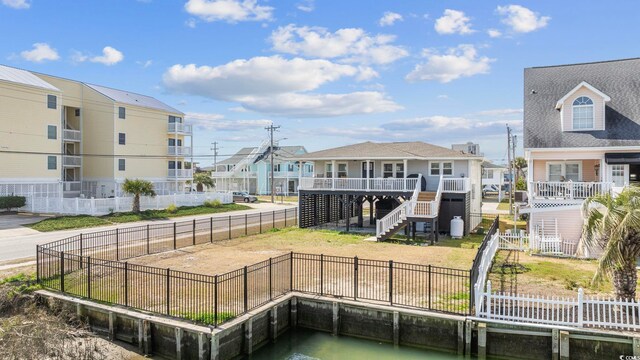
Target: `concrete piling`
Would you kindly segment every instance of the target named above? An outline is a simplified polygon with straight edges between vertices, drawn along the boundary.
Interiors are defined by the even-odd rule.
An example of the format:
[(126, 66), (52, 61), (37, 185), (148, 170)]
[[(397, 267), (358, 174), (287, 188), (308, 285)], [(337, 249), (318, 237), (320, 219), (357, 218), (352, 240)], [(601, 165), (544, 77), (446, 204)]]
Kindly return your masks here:
[(143, 329), (143, 333), (144, 355), (150, 355), (151, 353), (151, 325), (149, 321), (145, 320), (142, 321)]
[(295, 297), (291, 299), (290, 304), (290, 325), (293, 329), (297, 327), (297, 297), (296, 299)]
[(220, 347), (219, 342), (219, 333), (212, 333), (211, 336), (210, 356), (210, 360), (218, 360), (220, 359), (219, 352)]
[(278, 324), (277, 320), (278, 314), (278, 307), (274, 305), (271, 310), (269, 314), (270, 314), (270, 338), (272, 342), (275, 342), (278, 335)]
[(137, 323), (138, 329), (137, 333), (138, 337), (138, 348), (140, 352), (144, 352), (144, 329), (143, 320), (138, 318)]
[(559, 345), (560, 347), (559, 340), (559, 330), (557, 329), (552, 329), (552, 360), (559, 360)]
[(198, 359), (201, 360), (206, 360), (207, 344), (207, 336), (206, 334), (201, 332), (202, 333), (198, 333)]
[(569, 360), (569, 353), (570, 355), (569, 346), (569, 332), (567, 331), (561, 331), (559, 332), (560, 342), (559, 350), (560, 356), (560, 360)]
[(471, 348), (472, 332), (473, 322), (470, 320), (465, 320), (465, 349), (464, 347), (465, 358), (470, 358), (471, 354)]
[(114, 312), (110, 311), (108, 314), (108, 327), (109, 325), (108, 332), (108, 336), (109, 340), (113, 341), (115, 338), (115, 326), (116, 316)]
[(339, 306), (338, 302), (333, 302), (332, 305), (333, 317), (332, 315), (333, 323), (333, 329), (332, 334), (336, 337), (339, 333)]
[(175, 334), (176, 354), (176, 359), (178, 360), (182, 359), (182, 339), (183, 331), (181, 328), (177, 327), (175, 329)]
[(478, 335), (478, 346), (477, 357), (481, 360), (486, 359), (487, 334), (486, 323), (478, 323), (477, 327)]
[(464, 340), (465, 328), (465, 322), (461, 320), (462, 321), (458, 321), (458, 332), (457, 351), (458, 355), (463, 355), (464, 353), (465, 344)]
[(637, 357), (640, 356), (640, 338), (638, 337), (634, 337), (633, 340), (633, 355)]
[(394, 311), (393, 314), (393, 343), (395, 347), (399, 346), (400, 342), (400, 326), (399, 324), (400, 316), (398, 311)]
[(244, 348), (245, 355), (251, 355), (253, 351), (253, 318), (249, 318), (244, 324), (245, 339)]

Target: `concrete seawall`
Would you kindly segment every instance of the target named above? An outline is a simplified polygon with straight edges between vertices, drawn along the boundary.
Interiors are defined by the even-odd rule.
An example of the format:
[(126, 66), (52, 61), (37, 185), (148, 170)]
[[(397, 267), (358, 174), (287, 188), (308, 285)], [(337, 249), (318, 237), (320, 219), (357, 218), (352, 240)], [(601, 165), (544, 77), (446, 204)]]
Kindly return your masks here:
[(340, 299), (291, 293), (216, 328), (198, 325), (175, 319), (93, 302), (43, 290), (36, 293), (48, 304), (57, 303), (76, 311), (94, 332), (138, 346), (141, 353), (158, 355), (177, 359), (200, 359), (223, 360), (245, 357), (273, 341), (290, 328), (301, 327), (338, 335), (365, 338), (399, 345), (433, 349), (455, 353), (469, 357), (485, 357), (533, 359), (570, 359), (618, 358), (622, 355), (640, 355), (640, 334), (528, 324), (517, 324), (436, 313)]

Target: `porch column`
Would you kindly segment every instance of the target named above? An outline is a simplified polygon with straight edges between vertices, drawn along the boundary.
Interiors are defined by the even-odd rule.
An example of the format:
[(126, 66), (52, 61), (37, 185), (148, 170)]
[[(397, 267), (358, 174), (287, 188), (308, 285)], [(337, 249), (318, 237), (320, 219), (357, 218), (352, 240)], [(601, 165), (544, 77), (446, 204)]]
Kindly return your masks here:
[(299, 167), (298, 172), (298, 188), (297, 186), (298, 191), (298, 195), (299, 195), (299, 191), (301, 187), (302, 174), (303, 172), (304, 162), (300, 161), (298, 163)]
[(371, 162), (370, 160), (366, 160), (365, 173), (366, 171), (366, 190), (369, 191), (370, 187), (370, 162)]
[(599, 180), (602, 182), (604, 182), (608, 181), (608, 171), (606, 171), (605, 166), (606, 168), (606, 164), (603, 157), (602, 159), (601, 157), (600, 162)]
[(334, 160), (331, 161), (332, 167), (332, 189), (335, 189), (335, 179), (337, 175), (336, 165), (336, 161)]
[(407, 171), (408, 173), (407, 164), (408, 163), (407, 159), (405, 159), (403, 160), (403, 164), (404, 172), (403, 170), (404, 180), (404, 189), (406, 192), (407, 188)]

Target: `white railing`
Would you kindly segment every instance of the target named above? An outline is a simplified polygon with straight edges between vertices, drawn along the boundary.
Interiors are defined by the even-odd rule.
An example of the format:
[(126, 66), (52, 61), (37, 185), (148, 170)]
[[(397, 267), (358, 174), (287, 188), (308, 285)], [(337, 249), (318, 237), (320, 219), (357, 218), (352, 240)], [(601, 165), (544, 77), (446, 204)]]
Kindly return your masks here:
[(328, 178), (307, 178), (303, 177), (300, 186), (300, 190), (340, 190), (363, 191), (396, 191), (400, 192), (413, 191), (418, 182), (416, 178)]
[(477, 316), (483, 318), (525, 323), (534, 323), (578, 327), (597, 327), (613, 329), (640, 330), (640, 303), (632, 299), (604, 299), (585, 296), (583, 290), (579, 289), (576, 297), (554, 297), (525, 294), (515, 294), (496, 292), (492, 292), (490, 280), (485, 290), (479, 294), (481, 306), (477, 307)]
[(63, 140), (68, 141), (73, 141), (77, 142), (81, 141), (81, 131), (68, 129), (63, 129)]
[(443, 178), (442, 183), (443, 191), (449, 193), (465, 193), (471, 191), (471, 185), (470, 178)]
[(577, 182), (567, 181), (565, 182), (530, 182), (530, 198), (563, 199), (585, 199), (595, 195), (607, 193), (611, 191), (614, 183), (606, 182)]
[(236, 174), (242, 173), (251, 166), (258, 156), (266, 151), (267, 148), (271, 145), (269, 140), (264, 140), (259, 147), (253, 149), (245, 158), (241, 159), (238, 163), (234, 165), (231, 171)]
[(80, 192), (82, 189), (82, 183), (79, 181), (64, 181), (63, 184), (63, 191), (68, 192)]
[(406, 219), (408, 210), (409, 212), (412, 205), (410, 201), (405, 201), (399, 206), (394, 209), (384, 217), (376, 222), (376, 228), (377, 226), (376, 233), (378, 237), (383, 235), (392, 228)]
[[(36, 213), (50, 213), (55, 214), (78, 215), (82, 214), (89, 215), (103, 215), (116, 212), (129, 212), (132, 208), (132, 197), (121, 197), (96, 199), (78, 198), (45, 198), (32, 196), (27, 198), (28, 200), (27, 206), (22, 209)], [(208, 192), (206, 193), (196, 193), (165, 195), (160, 195), (153, 197), (142, 196), (140, 202), (141, 210), (164, 209), (170, 205), (183, 206), (195, 206), (203, 204), (206, 200), (218, 200), (225, 205), (233, 202), (233, 197), (231, 193), (222, 192), (218, 193)]]
[(67, 155), (63, 155), (62, 159), (63, 161), (63, 166), (69, 166), (78, 167), (82, 165), (82, 157), (80, 156)]
[(193, 169), (168, 169), (168, 177), (171, 178), (192, 178), (193, 176)]
[(191, 154), (191, 149), (190, 147), (180, 146), (168, 146), (168, 155), (179, 156), (190, 156)]
[(168, 123), (168, 132), (171, 133), (176, 133), (191, 134), (192, 132), (192, 125), (177, 122), (175, 123)]
[(476, 312), (476, 316), (481, 316), (484, 306), (483, 297), (485, 289), (485, 283), (487, 283), (488, 275), (492, 265), (495, 256), (498, 250), (500, 241), (499, 240), (499, 234), (496, 232), (491, 238), (483, 251), (480, 263), (478, 269), (478, 276), (474, 285), (474, 301)]

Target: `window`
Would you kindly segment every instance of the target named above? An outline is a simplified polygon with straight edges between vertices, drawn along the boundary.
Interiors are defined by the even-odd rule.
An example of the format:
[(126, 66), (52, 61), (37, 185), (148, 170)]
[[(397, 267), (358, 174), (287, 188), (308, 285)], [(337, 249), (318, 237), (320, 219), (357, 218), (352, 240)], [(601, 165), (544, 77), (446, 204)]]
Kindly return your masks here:
[(126, 134), (124, 133), (119, 133), (118, 139), (119, 145), (125, 145), (126, 143)]
[(75, 117), (79, 117), (80, 115), (80, 109), (75, 109)]
[(118, 159), (118, 170), (121, 171), (125, 171), (126, 166), (125, 165), (125, 159)]
[(327, 178), (331, 178), (333, 177), (332, 168), (332, 163), (325, 163), (325, 177)]
[(581, 180), (580, 177), (580, 165), (577, 163), (573, 163), (569, 164), (565, 164), (565, 177), (567, 181), (572, 181), (577, 182)]
[(577, 162), (562, 163), (560, 162), (552, 162), (547, 164), (547, 180), (553, 182), (570, 181), (577, 182), (581, 181), (581, 163)]
[(387, 163), (383, 164), (383, 178), (389, 178), (394, 177), (394, 173), (393, 164), (391, 163)]
[(121, 119), (125, 119), (126, 115), (126, 109), (123, 107), (119, 107), (118, 111), (119, 115), (120, 120)]
[(275, 164), (274, 167), (274, 172), (280, 172), (281, 170), (281, 164)]
[(310, 173), (313, 172), (313, 165), (311, 164), (305, 164), (306, 172)]
[(57, 126), (53, 125), (48, 125), (47, 128), (47, 135), (48, 139), (53, 139), (53, 140), (57, 139)]
[(57, 107), (57, 97), (54, 95), (47, 95), (47, 107), (50, 109), (56, 109)]
[(288, 164), (287, 169), (288, 172), (293, 172), (294, 170), (294, 164)]
[(404, 178), (405, 175), (404, 170), (404, 164), (402, 163), (398, 163), (394, 166), (396, 166), (396, 175), (394, 175), (398, 178)]
[(168, 146), (175, 146), (176, 142), (176, 139), (170, 138), (168, 140)]
[(581, 96), (574, 100), (572, 108), (573, 126), (574, 130), (590, 129), (594, 129), (594, 103), (590, 98), (585, 96)]
[(493, 179), (494, 175), (494, 170), (492, 169), (487, 169), (483, 171), (483, 179)]
[(339, 178), (346, 178), (348, 175), (348, 171), (347, 164), (345, 163), (338, 163), (338, 167), (337, 176)]
[(430, 165), (430, 175), (433, 176), (438, 176), (441, 174), (444, 176), (452, 176), (453, 174), (453, 163), (451, 162), (431, 162)]
[(57, 157), (55, 156), (48, 156), (47, 159), (47, 165), (48, 170), (56, 170), (57, 168)]
[(180, 123), (182, 122), (182, 118), (170, 115), (168, 118), (169, 123)]

